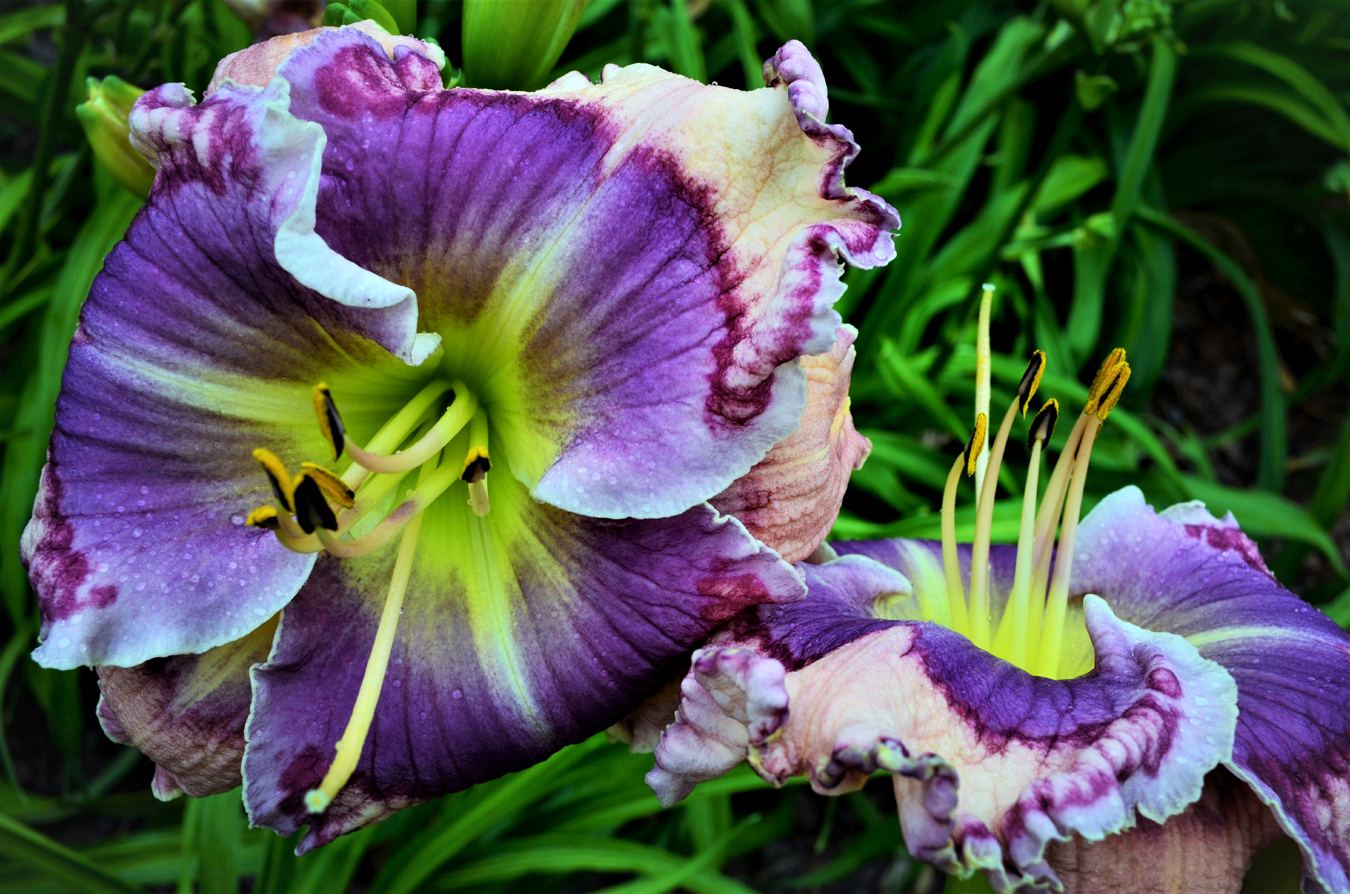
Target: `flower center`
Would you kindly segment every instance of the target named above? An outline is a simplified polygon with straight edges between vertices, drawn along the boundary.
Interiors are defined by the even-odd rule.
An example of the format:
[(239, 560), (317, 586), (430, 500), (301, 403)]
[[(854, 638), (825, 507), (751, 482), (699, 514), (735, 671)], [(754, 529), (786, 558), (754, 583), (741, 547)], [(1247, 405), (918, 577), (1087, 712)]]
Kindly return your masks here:
[[(1053, 431), (1060, 411), (1057, 400), (1048, 400), (1033, 418), (1027, 440), (1031, 456), (1023, 498), (1013, 581), (1001, 615), (996, 621), (991, 610), (989, 557), (998, 477), (1012, 426), (1019, 413), (1025, 417), (1047, 363), (1044, 352), (1035, 352), (988, 451), (982, 487), (977, 487), (976, 519), (971, 554), (968, 594), (962, 579), (956, 539), (955, 508), (957, 487), (962, 473), (979, 478), (987, 429), (987, 415), (979, 412), (972, 437), (951, 468), (944, 491), (941, 516), (945, 604), (941, 604), (929, 588), (919, 599), (923, 619), (935, 621), (969, 637), (974, 644), (1030, 672), (1052, 678), (1070, 677), (1090, 668), (1090, 651), (1086, 652), (1088, 668), (1082, 667), (1084, 649), (1068, 647), (1087, 641), (1081, 618), (1069, 619), (1069, 584), (1086, 477), (1096, 434), (1118, 400), (1131, 374), (1122, 349), (1115, 349), (1103, 362), (1090, 388), (1087, 403), (1070, 434), (1050, 478), (1043, 501), (1037, 511), (1041, 454)], [(1060, 532), (1058, 549), (1054, 546), (1056, 529)]]
[[(321, 382), (311, 392), (315, 414), (334, 461), (347, 454), (353, 462), (339, 475), (316, 463), (304, 463), (294, 477), (276, 455), (264, 449), (254, 451), (272, 487), (274, 501), (251, 512), (247, 524), (270, 529), (285, 548), (304, 553), (323, 551), (340, 558), (359, 558), (399, 539), (399, 549), (375, 638), (353, 709), (332, 763), (319, 786), (306, 794), (305, 804), (312, 813), (323, 813), (354, 771), (374, 717), (416, 553), (423, 516), (427, 508), (457, 482), (466, 482), (472, 511), (481, 519), (491, 512), (486, 479), (491, 468), (488, 412), (463, 382), (437, 379), (424, 386), (411, 400), (386, 421), (363, 448), (350, 438), (329, 388)], [(393, 496), (402, 480), (416, 470), (416, 483), (400, 500)]]

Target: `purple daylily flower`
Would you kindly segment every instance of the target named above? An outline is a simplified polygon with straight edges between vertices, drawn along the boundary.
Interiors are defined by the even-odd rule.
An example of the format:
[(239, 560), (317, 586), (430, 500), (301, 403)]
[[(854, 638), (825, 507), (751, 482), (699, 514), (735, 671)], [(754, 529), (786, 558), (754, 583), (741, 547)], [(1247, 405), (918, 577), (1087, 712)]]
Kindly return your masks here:
[(827, 353), (836, 342), (842, 261), (868, 267), (890, 260), (897, 216), (881, 199), (842, 184), (857, 147), (846, 128), (829, 124), (820, 67), (794, 42), (766, 64), (766, 89), (748, 93), (701, 85), (646, 65), (608, 69), (601, 85), (571, 74), (536, 94), (442, 89), (439, 49), (363, 25), (278, 38), (225, 60), (200, 105), (178, 84), (152, 90), (135, 105), (132, 137), (159, 170), (149, 201), (95, 281), (70, 353), (48, 463), (22, 550), (44, 614), (38, 662), (50, 667), (99, 666), (104, 730), (156, 760), (155, 793), (205, 795), (241, 784), (251, 821), (287, 834), (308, 823), (302, 851), (415, 803), (528, 765), (615, 722), (659, 687), (710, 631), (749, 606), (800, 599), (805, 589), (795, 569), (710, 504), (798, 428), (809, 389), (799, 356)]
[[(1253, 853), (1285, 834), (1303, 851), (1305, 892), (1350, 893), (1350, 635), (1277, 582), (1231, 515), (1217, 520), (1198, 502), (1155, 512), (1133, 486), (1105, 497), (1079, 525), (1077, 514), (1092, 439), (1114, 396), (1076, 427), (1045, 496), (1052, 516), (1026, 509), (1020, 546), (989, 546), (992, 489), (981, 502), (975, 545), (905, 539), (833, 543), (801, 568), (810, 592), (801, 603), (750, 608), (697, 652), (680, 690), (677, 721), (662, 732), (649, 782), (667, 805), (744, 760), (773, 785), (802, 774), (824, 795), (856, 790), (878, 769), (892, 774), (905, 842), (912, 854), (961, 877), (982, 869), (996, 891), (1157, 892), (1237, 894)], [(1091, 393), (1118, 395), (1129, 367), (1114, 353)], [(987, 481), (993, 483), (1015, 409), (1031, 399), (1020, 392), (991, 457)], [(1054, 416), (1053, 407), (1032, 425), (1033, 468)], [(980, 551), (987, 550), (984, 597), (970, 572)], [(1051, 580), (1053, 532), (1064, 503), (1064, 529)], [(980, 434), (954, 468), (952, 482), (979, 452)], [(650, 729), (633, 734), (635, 741), (654, 739)]]

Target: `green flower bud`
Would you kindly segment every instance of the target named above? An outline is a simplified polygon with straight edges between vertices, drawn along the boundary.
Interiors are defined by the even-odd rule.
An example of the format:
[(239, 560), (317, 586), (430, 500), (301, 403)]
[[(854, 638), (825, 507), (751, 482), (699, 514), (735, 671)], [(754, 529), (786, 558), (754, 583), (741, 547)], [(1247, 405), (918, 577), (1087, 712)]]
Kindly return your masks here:
[(586, 5), (586, 0), (465, 0), (463, 12), (463, 67), (467, 83), (474, 87), (526, 90), (539, 87), (558, 60), (576, 28)]
[(114, 76), (109, 76), (101, 80), (91, 77), (87, 79), (88, 100), (76, 107), (76, 114), (85, 131), (95, 155), (118, 183), (133, 193), (144, 197), (148, 194), (156, 172), (151, 164), (131, 146), (128, 120), (132, 105), (144, 91)]

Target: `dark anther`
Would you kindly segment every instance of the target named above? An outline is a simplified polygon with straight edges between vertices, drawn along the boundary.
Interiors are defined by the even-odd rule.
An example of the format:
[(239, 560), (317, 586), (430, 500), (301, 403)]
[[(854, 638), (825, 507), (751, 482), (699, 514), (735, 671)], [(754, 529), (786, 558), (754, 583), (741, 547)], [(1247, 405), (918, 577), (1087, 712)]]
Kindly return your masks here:
[(323, 434), (333, 450), (333, 460), (338, 459), (342, 454), (345, 444), (345, 427), (328, 388), (323, 382), (313, 389), (314, 408)]
[(1048, 443), (1057, 421), (1058, 411), (1058, 401), (1052, 398), (1045, 403), (1035, 416), (1029, 430), (1027, 442), (1029, 448), (1037, 441)]
[(294, 490), (296, 521), (307, 535), (319, 528), (332, 531), (338, 530), (338, 519), (324, 496), (323, 490), (315, 479), (307, 474), (301, 474)]
[(480, 454), (466, 464), (460, 479), (469, 483), (474, 483), (483, 480), (491, 468), (491, 462), (488, 456)]
[(1019, 383), (1017, 392), (1020, 403), (1020, 412), (1024, 417), (1039, 385), (1047, 363), (1045, 351), (1038, 350), (1033, 352), (1032, 357)]

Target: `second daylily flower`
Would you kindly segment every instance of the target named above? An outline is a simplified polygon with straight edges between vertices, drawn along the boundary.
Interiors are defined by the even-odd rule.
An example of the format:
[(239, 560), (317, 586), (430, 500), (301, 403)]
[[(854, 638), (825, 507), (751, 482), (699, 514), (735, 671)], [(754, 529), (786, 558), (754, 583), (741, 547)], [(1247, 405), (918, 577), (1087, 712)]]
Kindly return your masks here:
[(876, 770), (891, 773), (909, 852), (957, 876), (982, 870), (997, 891), (1237, 893), (1253, 854), (1282, 834), (1294, 839), (1304, 854), (1304, 891), (1350, 893), (1350, 635), (1277, 583), (1231, 516), (1217, 520), (1196, 502), (1155, 513), (1133, 486), (1105, 497), (1081, 523), (1078, 517), (1093, 439), (1129, 375), (1121, 352), (1104, 363), (1036, 513), (1037, 466), (1058, 409), (1050, 402), (1030, 425), (1031, 466), (1019, 545), (990, 545), (994, 484), (1016, 411), (1025, 409), (1045, 358), (1035, 357), (993, 444), (972, 545), (956, 546), (952, 506), (960, 473), (972, 471), (985, 436), (984, 419), (954, 467), (943, 508), (944, 541), (895, 540), (835, 543), (819, 564), (802, 564), (810, 595), (797, 604), (751, 608), (698, 652), (681, 687), (678, 720), (662, 733), (649, 782), (667, 805), (744, 760), (773, 785), (803, 774), (821, 794), (856, 790)]
[[(296, 35), (226, 60), (200, 106), (177, 84), (151, 91), (135, 105), (132, 136), (159, 170), (149, 202), (93, 286), (67, 367), (48, 464), (23, 549), (45, 618), (38, 660), (48, 666), (100, 665), (104, 728), (157, 761), (156, 792), (206, 794), (240, 784), (252, 821), (287, 834), (308, 823), (303, 850), (411, 804), (529, 764), (614, 722), (658, 686), (712, 629), (748, 606), (801, 598), (799, 574), (707, 502), (719, 494), (764, 523), (734, 484), (799, 427), (809, 388), (800, 358), (835, 346), (842, 260), (868, 267), (889, 260), (896, 215), (884, 202), (841, 181), (857, 149), (846, 129), (828, 124), (821, 70), (798, 43), (765, 64), (768, 89), (747, 93), (700, 85), (645, 65), (609, 69), (601, 85), (572, 74), (537, 95), (442, 89), (437, 48), (361, 26)], [(849, 469), (863, 447), (855, 441), (826, 455), (810, 468)], [(809, 552), (829, 524), (814, 518), (793, 536)], [(851, 432), (841, 397), (821, 436)]]

